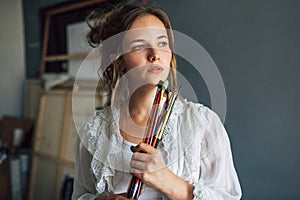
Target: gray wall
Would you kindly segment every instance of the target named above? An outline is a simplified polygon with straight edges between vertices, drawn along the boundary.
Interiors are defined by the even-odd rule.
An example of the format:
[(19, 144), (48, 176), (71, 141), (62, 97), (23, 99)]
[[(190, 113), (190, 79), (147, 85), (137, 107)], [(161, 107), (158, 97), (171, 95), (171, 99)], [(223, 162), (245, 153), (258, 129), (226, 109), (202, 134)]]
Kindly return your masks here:
[[(265, 200), (270, 199), (295, 199), (300, 196), (298, 186), (300, 163), (299, 149), (300, 143), (300, 105), (299, 80), (300, 70), (300, 1), (294, 0), (278, 0), (226, 1), (220, 0), (198, 1), (163, 0), (158, 2), (169, 14), (173, 24), (173, 29), (183, 32), (197, 40), (208, 52), (216, 63), (222, 75), (226, 89), (228, 106), (226, 122), (226, 126), (231, 140), (235, 163), (240, 179), (243, 191), (243, 199)], [(202, 93), (206, 94), (206, 89)]]
[[(298, 185), (300, 162), (299, 150), (300, 140), (300, 125), (299, 121), (300, 111), (300, 96), (299, 92), (300, 58), (300, 0), (253, 0), (249, 1), (227, 0), (191, 0), (187, 1), (179, 0), (163, 0), (157, 2), (169, 15), (175, 30), (185, 33), (199, 42), (211, 56), (219, 68), (225, 85), (228, 105), (227, 110), (226, 126), (231, 142), (236, 167), (241, 183), (243, 191), (243, 199), (268, 200), (295, 199), (300, 196)], [(24, 0), (24, 8), (26, 23), (26, 37), (27, 61), (27, 76), (31, 77), (37, 74), (39, 66), (39, 41), (36, 14), (38, 6), (43, 5), (37, 1), (29, 6), (29, 0)], [(198, 77), (191, 76), (191, 82), (201, 98), (201, 102), (210, 105), (209, 95), (205, 86), (199, 83)], [(191, 71), (191, 67), (183, 67), (187, 71)]]
[(22, 6), (22, 0), (18, 0), (8, 1), (0, 0), (0, 22), (1, 26), (0, 35), (0, 101), (0, 120), (3, 115), (7, 115), (19, 117), (22, 115), (23, 105), (23, 85), (25, 77), (25, 66), (24, 43), (23, 13)]

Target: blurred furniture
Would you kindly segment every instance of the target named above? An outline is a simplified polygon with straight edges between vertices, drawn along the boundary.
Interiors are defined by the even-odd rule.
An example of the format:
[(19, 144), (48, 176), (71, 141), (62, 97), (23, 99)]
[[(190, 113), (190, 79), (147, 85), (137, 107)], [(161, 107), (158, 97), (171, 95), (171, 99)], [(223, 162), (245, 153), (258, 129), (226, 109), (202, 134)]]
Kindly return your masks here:
[[(54, 200), (62, 197), (62, 192), (65, 192), (63, 196), (69, 196), (64, 188), (67, 188), (64, 183), (67, 177), (72, 177), (74, 173), (75, 150), (78, 137), (78, 129), (87, 118), (94, 112), (96, 108), (102, 107), (109, 99), (109, 95), (103, 87), (85, 80), (84, 83), (76, 84), (72, 81), (67, 81), (48, 91), (40, 90), (37, 82), (28, 82), (27, 94), (35, 93), (32, 97), (28, 96), (25, 103), (26, 104), (25, 115), (35, 119), (36, 123), (35, 130), (33, 151), (30, 184), (29, 199), (33, 199)], [(42, 9), (43, 27), (42, 62), (40, 69), (40, 79), (45, 78), (45, 73), (64, 73), (66, 63), (70, 60), (77, 59), (82, 60), (87, 56), (87, 52), (84, 52), (70, 55), (66, 53), (66, 43), (65, 32), (67, 23), (74, 23), (78, 17), (83, 21), (85, 16), (92, 10), (96, 8), (100, 8), (105, 0), (89, 0), (85, 1), (65, 2), (60, 5)], [(110, 5), (119, 2), (117, 0), (109, 2)], [(75, 102), (76, 106), (71, 107)], [(68, 187), (71, 185), (69, 181)]]
[(43, 91), (42, 85), (42, 81), (38, 79), (29, 79), (25, 81), (24, 102), (24, 118), (31, 119), (35, 122), (37, 120), (38, 114), (40, 97)]
[[(0, 149), (0, 155), (1, 159), (0, 166), (0, 200), (13, 199), (26, 199), (26, 189), (28, 185), (29, 159), (30, 150), (32, 143), (31, 141), (33, 129), (33, 120), (8, 116), (4, 116), (0, 122), (0, 138), (1, 142)], [(21, 152), (22, 150), (26, 150), (26, 152)]]
[(69, 176), (73, 176), (74, 172), (75, 150), (77, 145), (79, 129), (89, 116), (93, 114), (96, 108), (103, 107), (106, 102), (109, 101), (109, 94), (96, 92), (102, 89), (96, 90), (96, 91), (89, 89), (94, 87), (94, 83), (88, 83), (74, 86), (74, 89), (68, 87), (68, 83), (65, 83), (65, 86), (42, 93), (40, 101), (39, 113), (35, 131), (33, 153), (30, 188), (30, 199), (39, 199), (48, 200), (58, 199), (64, 177)]

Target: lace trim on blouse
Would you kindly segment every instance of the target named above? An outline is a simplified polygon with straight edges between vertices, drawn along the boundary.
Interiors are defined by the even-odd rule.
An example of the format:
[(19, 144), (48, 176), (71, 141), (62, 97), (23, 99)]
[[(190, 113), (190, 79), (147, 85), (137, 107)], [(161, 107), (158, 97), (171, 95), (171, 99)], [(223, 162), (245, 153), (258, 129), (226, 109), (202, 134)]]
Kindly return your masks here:
[[(84, 143), (87, 149), (92, 154), (91, 169), (96, 179), (96, 189), (98, 193), (108, 194), (114, 191), (112, 179), (115, 174), (115, 170), (120, 166), (120, 160), (118, 156), (121, 152), (121, 148), (123, 140), (119, 130), (120, 109), (117, 107), (113, 109), (106, 107), (103, 109), (95, 112), (91, 118), (84, 126), (86, 133), (87, 142)], [(209, 120), (205, 120), (192, 128), (194, 129), (187, 129), (183, 136), (178, 136), (180, 130), (176, 131), (172, 130), (182, 129), (182, 122), (179, 121), (179, 115), (183, 114), (184, 106), (191, 107), (191, 110), (198, 113), (194, 117), (199, 117), (199, 108), (203, 114), (206, 113), (208, 109), (200, 104), (191, 104), (181, 100), (177, 100), (174, 106), (173, 110), (162, 137), (162, 141), (158, 147), (161, 151), (165, 159), (168, 168), (182, 178), (189, 181), (192, 184), (198, 181), (200, 167), (200, 158), (195, 160), (195, 146), (197, 146), (199, 151), (201, 144), (193, 144), (199, 140), (189, 138), (195, 137), (195, 133), (206, 132), (203, 129), (208, 127)], [(205, 191), (201, 192), (200, 188), (195, 187), (194, 194), (198, 197), (194, 199), (202, 199), (205, 195)], [(184, 166), (179, 167), (177, 163), (184, 158)], [(187, 147), (184, 149), (179, 149), (178, 144), (180, 142)], [(179, 172), (175, 170), (182, 170)], [(195, 115), (190, 115), (190, 117)]]

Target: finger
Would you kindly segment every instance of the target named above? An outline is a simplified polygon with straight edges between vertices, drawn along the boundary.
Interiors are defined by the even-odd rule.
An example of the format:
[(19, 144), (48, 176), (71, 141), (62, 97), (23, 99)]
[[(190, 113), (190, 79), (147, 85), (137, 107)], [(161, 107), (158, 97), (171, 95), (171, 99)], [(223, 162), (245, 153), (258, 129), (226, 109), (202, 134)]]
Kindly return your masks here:
[(134, 152), (140, 152), (153, 153), (159, 151), (150, 145), (143, 143), (139, 143), (138, 145), (134, 147), (133, 145), (131, 148), (131, 150)]
[(127, 197), (127, 193), (123, 193), (119, 194), (116, 194), (116, 195), (115, 199), (118, 200), (129, 200)]
[(134, 153), (133, 154), (131, 158), (131, 160), (141, 161), (145, 162), (149, 159), (149, 155), (145, 153), (136, 152)]
[(148, 153), (154, 153), (158, 151), (158, 150), (153, 147), (150, 145), (144, 143), (140, 143), (138, 146), (138, 147), (140, 150), (140, 151)]
[(139, 152), (140, 151), (138, 147), (138, 145), (134, 146), (132, 146), (130, 147), (132, 152)]
[(130, 163), (130, 167), (136, 169), (140, 170), (141, 171), (145, 171), (146, 163), (141, 161), (135, 160), (131, 160)]
[(131, 146), (131, 150), (134, 152), (141, 152), (146, 153), (142, 151), (140, 147), (141, 144), (146, 144), (144, 143), (139, 143), (139, 144), (135, 146)]
[(131, 168), (130, 171), (130, 173), (139, 178), (141, 178), (140, 175), (141, 173), (142, 175), (143, 171), (135, 168)]
[(120, 193), (115, 195), (119, 195), (125, 197), (127, 196), (127, 193)]

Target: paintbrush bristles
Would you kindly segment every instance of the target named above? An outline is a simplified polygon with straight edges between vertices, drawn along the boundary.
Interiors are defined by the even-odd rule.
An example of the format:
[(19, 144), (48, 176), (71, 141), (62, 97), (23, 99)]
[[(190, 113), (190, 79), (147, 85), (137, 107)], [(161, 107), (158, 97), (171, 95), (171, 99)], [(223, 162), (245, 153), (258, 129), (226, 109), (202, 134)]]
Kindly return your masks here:
[(168, 88), (169, 81), (167, 80), (166, 80), (163, 82), (162, 89), (165, 90)]

